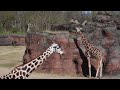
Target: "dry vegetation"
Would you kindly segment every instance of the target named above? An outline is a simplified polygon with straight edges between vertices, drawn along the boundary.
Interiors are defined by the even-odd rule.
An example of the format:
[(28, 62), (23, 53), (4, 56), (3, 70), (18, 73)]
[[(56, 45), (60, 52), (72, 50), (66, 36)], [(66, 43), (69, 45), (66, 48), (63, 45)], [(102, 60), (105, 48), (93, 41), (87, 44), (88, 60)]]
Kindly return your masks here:
[[(25, 49), (25, 47), (23, 46), (11, 47), (13, 46), (0, 46), (0, 75), (6, 74), (12, 70), (15, 66), (22, 64), (22, 59)], [(65, 76), (61, 75), (49, 74), (42, 73), (38, 73), (34, 72), (30, 75), (29, 79), (87, 79), (87, 78), (83, 76), (84, 77), (77, 76), (73, 76), (63, 75)], [(120, 77), (120, 75), (118, 74), (114, 76), (112, 76), (108, 75), (103, 77), (103, 79), (119, 79)]]

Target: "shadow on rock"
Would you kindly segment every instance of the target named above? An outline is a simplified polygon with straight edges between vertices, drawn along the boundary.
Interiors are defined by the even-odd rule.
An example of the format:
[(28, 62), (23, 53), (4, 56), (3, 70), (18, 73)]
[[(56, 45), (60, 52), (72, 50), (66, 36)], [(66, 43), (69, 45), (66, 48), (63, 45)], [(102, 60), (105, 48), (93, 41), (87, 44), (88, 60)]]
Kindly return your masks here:
[[(81, 48), (78, 46), (77, 39), (74, 39), (74, 42), (79, 51), (80, 56), (83, 61), (82, 66), (81, 64), (83, 74), (86, 78), (89, 74), (88, 62), (87, 58), (84, 54)], [(94, 78), (95, 77), (96, 71), (96, 70), (92, 64), (91, 67), (91, 74)], [(76, 67), (77, 67), (77, 66), (76, 65)]]

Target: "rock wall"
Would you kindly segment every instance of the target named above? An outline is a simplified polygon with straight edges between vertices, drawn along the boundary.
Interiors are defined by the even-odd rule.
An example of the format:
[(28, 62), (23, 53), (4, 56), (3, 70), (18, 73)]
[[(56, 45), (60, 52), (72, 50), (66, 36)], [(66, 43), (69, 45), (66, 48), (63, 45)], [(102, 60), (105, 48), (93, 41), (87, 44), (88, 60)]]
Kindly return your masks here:
[(14, 43), (15, 41), (16, 46), (24, 46), (25, 44), (25, 35), (0, 35), (0, 46), (11, 46), (13, 42)]
[[(54, 35), (47, 33), (29, 33), (28, 35), (27, 33), (26, 42), (26, 49), (25, 54), (23, 58), (23, 62), (25, 63), (35, 58), (48, 48), (53, 42), (53, 41), (59, 44), (61, 47), (65, 52), (63, 56), (61, 56), (57, 54), (55, 54), (55, 53), (50, 56), (47, 60), (47, 61), (42, 64), (37, 70), (37, 71), (42, 72), (55, 73), (64, 74), (62, 73), (75, 74), (76, 72), (75, 65), (73, 61), (73, 58), (76, 56), (80, 59), (78, 51), (76, 48), (76, 47), (73, 40), (69, 38), (69, 33), (59, 33)], [(78, 55), (76, 55), (77, 53)]]
[[(23, 63), (26, 63), (31, 60), (37, 57), (51, 45), (53, 41), (59, 44), (61, 47), (65, 52), (66, 53), (62, 56), (58, 55), (59, 54), (54, 54), (49, 57), (46, 62), (45, 62), (36, 70), (39, 72), (51, 73), (64, 74), (71, 74), (75, 75), (77, 74), (84, 75), (84, 76), (88, 75), (88, 67), (87, 60), (84, 54), (85, 50), (83, 46), (79, 37), (79, 35), (77, 40), (67, 32), (60, 31), (62, 32), (58, 33), (32, 33), (32, 32), (27, 34), (25, 42), (26, 42), (26, 49), (25, 53), (23, 57)], [(93, 44), (101, 49), (103, 56), (103, 74), (107, 73), (112, 74), (118, 72), (120, 72), (120, 30), (117, 29), (117, 26), (112, 17), (111, 13), (102, 11), (104, 12), (99, 12), (97, 16), (93, 18), (93, 22), (88, 22), (84, 28), (83, 26), (83, 31), (82, 31), (88, 40)], [(91, 59), (92, 67), (92, 75), (95, 76), (97, 64), (97, 61), (93, 59), (92, 61)]]
[(120, 49), (120, 30), (118, 29), (118, 25), (115, 21), (111, 13), (112, 12), (105, 11), (101, 11), (99, 12), (98, 12), (97, 16), (93, 18), (93, 22), (88, 22), (86, 26), (85, 26), (83, 31), (86, 36), (91, 43), (97, 46), (99, 46), (99, 45), (105, 50), (106, 54), (105, 57), (106, 55), (106, 61), (104, 63), (104, 73), (108, 73), (111, 74), (116, 73), (120, 71), (120, 57), (119, 59), (120, 52), (119, 47)]

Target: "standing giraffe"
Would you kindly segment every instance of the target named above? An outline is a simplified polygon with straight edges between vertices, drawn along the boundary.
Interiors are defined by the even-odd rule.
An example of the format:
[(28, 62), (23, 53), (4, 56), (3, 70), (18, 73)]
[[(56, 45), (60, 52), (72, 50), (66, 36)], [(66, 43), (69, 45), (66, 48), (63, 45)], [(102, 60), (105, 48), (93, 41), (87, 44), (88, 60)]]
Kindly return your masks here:
[(25, 64), (15, 67), (9, 74), (1, 76), (0, 79), (25, 79), (36, 69), (38, 69), (36, 68), (42, 64), (45, 59), (46, 61), (46, 57), (48, 57), (54, 52), (58, 53), (62, 55), (63, 53), (63, 52), (59, 46), (58, 45), (58, 44), (53, 43), (46, 51), (41, 54), (43, 55), (41, 55), (29, 62)]
[(26, 29), (28, 30), (25, 31), (30, 32), (31, 32), (31, 29), (29, 28), (33, 27), (33, 24), (30, 23), (26, 25)]
[[(100, 70), (100, 79), (102, 76), (102, 65), (103, 67), (102, 62), (102, 55), (101, 50), (94, 46), (93, 44), (89, 43), (89, 42), (85, 37), (81, 31), (82, 28), (80, 27), (78, 28), (77, 26), (76, 29), (77, 31), (73, 33), (77, 33), (76, 34), (80, 35), (81, 40), (83, 45), (84, 45), (86, 52), (85, 50), (85, 54), (88, 60), (89, 74), (89, 79), (91, 76), (91, 65), (90, 61), (91, 59), (89, 58), (93, 58), (97, 60), (98, 61), (97, 70), (95, 78), (97, 78), (99, 72)], [(85, 20), (82, 25), (83, 27), (87, 21)], [(77, 24), (76, 21), (75, 23)]]

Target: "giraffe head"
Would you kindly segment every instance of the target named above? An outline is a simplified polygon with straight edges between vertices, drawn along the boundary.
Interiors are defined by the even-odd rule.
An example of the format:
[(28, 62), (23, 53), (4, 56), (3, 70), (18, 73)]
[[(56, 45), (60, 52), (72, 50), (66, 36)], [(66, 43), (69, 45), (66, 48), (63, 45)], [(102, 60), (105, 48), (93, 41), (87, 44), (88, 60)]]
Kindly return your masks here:
[[(76, 30), (78, 31), (75, 32), (79, 32), (84, 29), (82, 27), (84, 27), (87, 22), (87, 20), (85, 20), (81, 25), (81, 27), (78, 26), (77, 28), (76, 26)], [(76, 19), (77, 22), (75, 22), (76, 24), (79, 23)]]
[(59, 45), (55, 43), (53, 43), (52, 46), (53, 52), (54, 52), (58, 53), (62, 55), (64, 52), (65, 51), (62, 51)]
[(77, 27), (76, 28), (77, 31), (75, 32), (80, 32), (82, 29), (83, 28)]

